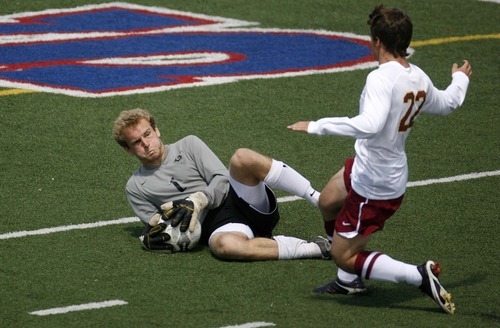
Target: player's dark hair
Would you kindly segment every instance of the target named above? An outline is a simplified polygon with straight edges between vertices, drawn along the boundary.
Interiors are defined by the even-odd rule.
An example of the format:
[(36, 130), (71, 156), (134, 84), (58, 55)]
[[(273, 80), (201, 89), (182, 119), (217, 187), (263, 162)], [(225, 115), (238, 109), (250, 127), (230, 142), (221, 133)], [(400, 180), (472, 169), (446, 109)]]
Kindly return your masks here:
[(368, 25), (370, 25), (370, 33), (373, 40), (379, 39), (386, 50), (396, 57), (404, 57), (408, 56), (407, 50), (411, 42), (413, 26), (410, 17), (402, 11), (396, 8), (386, 8), (382, 5), (378, 5), (369, 16)]

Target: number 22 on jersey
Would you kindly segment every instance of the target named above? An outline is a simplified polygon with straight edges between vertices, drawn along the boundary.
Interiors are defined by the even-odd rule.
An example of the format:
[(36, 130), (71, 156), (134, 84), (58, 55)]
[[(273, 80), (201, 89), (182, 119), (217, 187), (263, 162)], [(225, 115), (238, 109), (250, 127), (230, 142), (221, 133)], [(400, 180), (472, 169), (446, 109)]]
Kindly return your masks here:
[(407, 110), (400, 122), (398, 132), (405, 132), (412, 127), (416, 118), (420, 112), (422, 108), (426, 98), (426, 91), (418, 91), (417, 93), (411, 92), (406, 93), (404, 98), (403, 103), (408, 105)]

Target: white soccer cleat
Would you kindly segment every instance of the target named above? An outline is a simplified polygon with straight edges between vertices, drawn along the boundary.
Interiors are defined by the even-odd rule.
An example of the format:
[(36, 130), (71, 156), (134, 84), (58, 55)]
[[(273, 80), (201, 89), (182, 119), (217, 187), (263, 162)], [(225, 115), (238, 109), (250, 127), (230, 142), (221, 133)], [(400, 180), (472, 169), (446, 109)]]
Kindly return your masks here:
[(439, 281), (438, 276), (441, 272), (438, 262), (428, 261), (426, 263), (416, 267), (422, 276), (422, 283), (419, 287), (420, 290), (425, 293), (435, 301), (446, 313), (450, 314), (454, 314), (456, 309), (455, 305), (452, 301), (452, 295), (446, 291)]

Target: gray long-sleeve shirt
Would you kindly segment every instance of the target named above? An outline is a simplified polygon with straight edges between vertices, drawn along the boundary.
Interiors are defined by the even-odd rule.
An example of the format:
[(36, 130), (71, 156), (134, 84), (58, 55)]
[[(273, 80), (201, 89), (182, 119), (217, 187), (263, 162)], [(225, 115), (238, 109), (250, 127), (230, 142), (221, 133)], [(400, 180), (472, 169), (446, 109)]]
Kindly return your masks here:
[(166, 156), (159, 167), (151, 168), (141, 167), (133, 173), (126, 185), (126, 192), (127, 200), (137, 216), (145, 223), (149, 222), (150, 218), (159, 211), (162, 204), (173, 200), (185, 198), (191, 194), (200, 191), (204, 192), (208, 199), (207, 209), (215, 208), (221, 205), (225, 199), (229, 189), (228, 170), (220, 160), (202, 140), (195, 136), (188, 136), (176, 142), (166, 145)]

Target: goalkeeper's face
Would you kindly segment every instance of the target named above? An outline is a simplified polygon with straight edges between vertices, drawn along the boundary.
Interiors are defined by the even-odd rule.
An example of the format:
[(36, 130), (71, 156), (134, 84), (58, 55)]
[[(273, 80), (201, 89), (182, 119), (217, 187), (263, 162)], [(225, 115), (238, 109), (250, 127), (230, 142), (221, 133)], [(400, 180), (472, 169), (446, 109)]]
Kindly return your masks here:
[(144, 166), (159, 166), (165, 155), (165, 147), (160, 138), (160, 133), (157, 128), (153, 128), (147, 120), (141, 119), (136, 125), (130, 126), (123, 130), (122, 135), (128, 146), (128, 153), (137, 157)]

